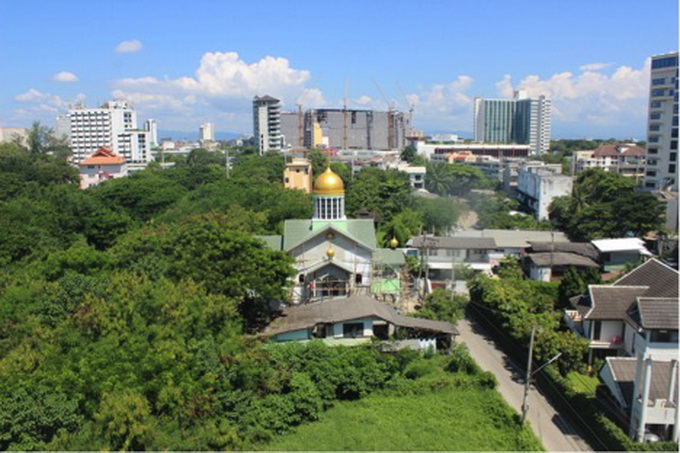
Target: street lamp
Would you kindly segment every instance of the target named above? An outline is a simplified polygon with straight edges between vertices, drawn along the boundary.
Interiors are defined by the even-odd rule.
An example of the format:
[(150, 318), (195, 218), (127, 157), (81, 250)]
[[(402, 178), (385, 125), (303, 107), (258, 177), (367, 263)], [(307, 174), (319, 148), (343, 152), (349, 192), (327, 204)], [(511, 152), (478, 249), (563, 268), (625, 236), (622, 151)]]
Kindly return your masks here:
[(535, 325), (532, 328), (530, 340), (529, 351), (526, 374), (524, 392), (522, 407), (522, 411), (521, 424), (523, 425), (526, 419), (529, 407), (527, 403), (531, 379), (535, 374), (559, 358), (562, 354), (561, 352), (554, 356), (547, 362), (534, 371), (531, 371), (532, 364), (533, 346), (536, 330), (542, 330), (542, 327)]

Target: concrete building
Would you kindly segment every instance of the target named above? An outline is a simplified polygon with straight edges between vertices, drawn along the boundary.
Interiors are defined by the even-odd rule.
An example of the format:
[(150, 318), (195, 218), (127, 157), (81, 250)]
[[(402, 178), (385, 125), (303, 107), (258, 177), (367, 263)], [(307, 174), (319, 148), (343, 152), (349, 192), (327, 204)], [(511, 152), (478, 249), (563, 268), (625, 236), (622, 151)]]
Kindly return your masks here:
[(4, 143), (13, 142), (16, 140), (24, 144), (27, 142), (28, 136), (28, 129), (24, 128), (0, 128), (0, 143)]
[(553, 199), (560, 196), (570, 195), (572, 191), (573, 181), (571, 176), (562, 175), (562, 168), (561, 164), (546, 164), (542, 162), (533, 162), (520, 165), (518, 169), (518, 181), (516, 189), (516, 195), (520, 202), (528, 208), (537, 220), (544, 220), (548, 219), (548, 208)]
[(146, 163), (153, 160), (151, 149), (149, 131), (137, 128), (137, 116), (133, 108), (125, 101), (110, 101), (105, 103), (99, 108), (87, 108), (80, 106), (69, 109), (68, 113), (70, 125), (70, 143), (74, 161), (78, 163), (90, 156), (102, 147), (109, 148), (115, 154), (122, 157), (129, 163)]
[(590, 168), (601, 168), (606, 171), (613, 172), (629, 177), (641, 182), (645, 175), (646, 153), (644, 149), (634, 144), (618, 143), (620, 144), (604, 144), (592, 151), (578, 151), (574, 153), (573, 162), (575, 173), (579, 173)]
[(68, 140), (66, 141), (70, 144), (70, 115), (67, 113), (65, 114), (56, 115), (55, 122), (54, 134), (56, 138)]
[(282, 146), (281, 141), (281, 133), (280, 100), (266, 95), (262, 97), (256, 96), (253, 101), (254, 136), (259, 153), (263, 154), (269, 151), (280, 151)]
[(469, 153), (475, 156), (490, 156), (498, 159), (513, 158), (525, 158), (529, 155), (531, 150), (529, 145), (507, 144), (441, 144), (418, 141), (415, 145), (417, 149), (417, 153), (432, 161), (446, 161), (449, 154), (464, 153)]
[(305, 158), (293, 158), (292, 162), (287, 163), (284, 172), (284, 187), (288, 189), (294, 189), (301, 190), (307, 193), (311, 193), (312, 189), (313, 174), (312, 173), (312, 162)]
[(285, 146), (295, 148), (300, 146), (300, 132), (302, 132), (302, 146), (309, 149), (314, 148), (328, 148), (362, 150), (400, 150), (406, 146), (406, 134), (410, 127), (408, 116), (398, 111), (382, 111), (343, 109), (317, 109), (306, 111), (302, 114), (298, 113), (287, 113), (281, 114), (281, 134), (284, 138)]
[(153, 119), (148, 119), (145, 123), (144, 129), (149, 132), (149, 143), (152, 148), (159, 146), (158, 133), (158, 124), (157, 120)]
[(647, 155), (644, 186), (650, 189), (678, 191), (678, 170), (677, 166), (678, 144), (678, 53), (652, 56), (651, 71), (650, 95), (648, 115), (648, 136)]
[(475, 98), (474, 109), (474, 138), (477, 143), (505, 143), (528, 144), (533, 154), (541, 154), (549, 150), (551, 133), (551, 101), (544, 96), (534, 99), (529, 99), (524, 91), (516, 91), (512, 99), (493, 99)]
[(199, 140), (201, 143), (206, 142), (212, 142), (215, 140), (215, 136), (214, 123), (211, 122), (207, 122), (200, 125), (199, 130)]

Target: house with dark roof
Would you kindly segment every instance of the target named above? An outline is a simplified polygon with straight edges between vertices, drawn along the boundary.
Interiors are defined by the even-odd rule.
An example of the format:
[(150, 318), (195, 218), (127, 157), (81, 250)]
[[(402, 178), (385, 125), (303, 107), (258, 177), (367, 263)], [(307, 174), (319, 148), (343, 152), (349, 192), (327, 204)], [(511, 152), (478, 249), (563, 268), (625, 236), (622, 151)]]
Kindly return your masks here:
[(280, 316), (270, 323), (263, 331), (263, 335), (276, 342), (293, 341), (305, 341), (315, 339), (321, 339), (330, 345), (352, 345), (370, 341), (374, 338), (385, 340), (396, 337), (403, 339), (395, 344), (399, 347), (445, 349), (450, 347), (455, 338), (459, 333), (455, 326), (446, 322), (403, 316), (393, 307), (382, 303), (369, 296), (357, 295), (348, 297), (327, 299), (317, 302), (286, 307)]
[(597, 149), (590, 151), (582, 151), (576, 152), (574, 157), (576, 174), (591, 168), (601, 168), (606, 171), (613, 172), (639, 180), (644, 178), (644, 173), (646, 161), (646, 153), (645, 149), (635, 144), (620, 143), (616, 144), (602, 144)]
[(650, 259), (627, 274), (611, 285), (589, 285), (588, 293), (571, 299), (573, 307), (565, 312), (565, 321), (569, 327), (587, 340), (590, 347), (589, 364), (595, 355), (607, 359), (599, 374), (630, 420), (630, 435), (640, 441), (650, 429), (664, 439), (678, 440), (677, 382), (678, 364), (678, 312), (680, 305), (678, 295), (679, 273), (656, 259)]
[(526, 249), (522, 255), (522, 265), (530, 279), (542, 281), (559, 281), (570, 266), (579, 269), (590, 268), (599, 270), (600, 266), (598, 253), (591, 243), (558, 242), (531, 242), (530, 247)]

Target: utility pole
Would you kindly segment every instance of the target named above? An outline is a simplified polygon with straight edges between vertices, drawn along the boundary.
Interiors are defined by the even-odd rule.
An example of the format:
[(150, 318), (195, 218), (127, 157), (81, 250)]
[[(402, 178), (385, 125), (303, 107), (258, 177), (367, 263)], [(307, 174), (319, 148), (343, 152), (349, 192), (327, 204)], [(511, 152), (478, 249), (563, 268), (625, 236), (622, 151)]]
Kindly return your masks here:
[(230, 176), (229, 159), (229, 151), (228, 147), (225, 151), (225, 171), (226, 177), (228, 180)]
[(532, 374), (531, 372), (533, 347), (535, 332), (538, 326), (534, 325), (532, 328), (530, 340), (529, 351), (526, 374), (525, 383), (524, 393), (522, 407), (522, 411), (521, 424), (523, 425), (526, 419), (528, 408), (527, 400), (530, 387), (530, 383)]

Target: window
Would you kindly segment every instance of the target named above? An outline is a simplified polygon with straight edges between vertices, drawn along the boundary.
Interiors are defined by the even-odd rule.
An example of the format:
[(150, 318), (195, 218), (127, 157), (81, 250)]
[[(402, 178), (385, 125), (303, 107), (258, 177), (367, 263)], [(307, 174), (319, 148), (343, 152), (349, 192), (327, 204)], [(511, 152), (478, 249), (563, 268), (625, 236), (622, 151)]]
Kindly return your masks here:
[(668, 171), (670, 173), (675, 173), (676, 171), (676, 164), (669, 164)]
[(665, 95), (664, 94), (665, 90), (661, 89), (655, 89), (651, 91), (651, 96), (656, 97)]
[(651, 120), (656, 120), (661, 118), (661, 113), (653, 113), (649, 115)]
[(677, 144), (677, 140), (672, 140), (670, 143), (670, 149), (672, 150), (676, 150), (678, 149)]
[(652, 143), (657, 143), (659, 141), (659, 137), (657, 136), (653, 136), (649, 137), (649, 142)]
[(660, 129), (660, 125), (658, 124), (651, 124), (649, 128), (650, 131), (659, 131)]
[(343, 338), (357, 338), (363, 336), (363, 325), (362, 321), (357, 323), (347, 323), (343, 324)]
[(355, 275), (355, 283), (358, 285), (362, 284), (363, 278), (362, 274), (358, 273), (356, 274)]
[(653, 177), (657, 176), (656, 175), (656, 171), (647, 171), (646, 174), (646, 176)]
[(649, 148), (648, 150), (648, 154), (653, 155), (659, 154), (658, 153), (658, 149), (656, 148)]
[(600, 340), (601, 334), (601, 321), (594, 321), (593, 328), (594, 330), (592, 338), (594, 340)]
[(678, 56), (672, 56), (670, 57), (666, 57), (652, 60), (652, 69), (664, 68), (669, 67), (678, 66)]
[(438, 254), (438, 253), (437, 249), (428, 249), (427, 252), (428, 256), (437, 256)]
[(671, 152), (670, 155), (670, 162), (676, 162), (677, 158), (677, 153), (675, 152)]
[(299, 283), (304, 283), (305, 279), (305, 278), (304, 274), (300, 274), (298, 279)]
[(656, 79), (652, 79), (652, 85), (663, 85), (665, 82), (665, 78), (654, 78)]
[(661, 108), (662, 104), (660, 101), (652, 101), (650, 104), (650, 108)]
[(285, 177), (285, 182), (286, 184), (289, 183), (289, 178), (287, 177)]

